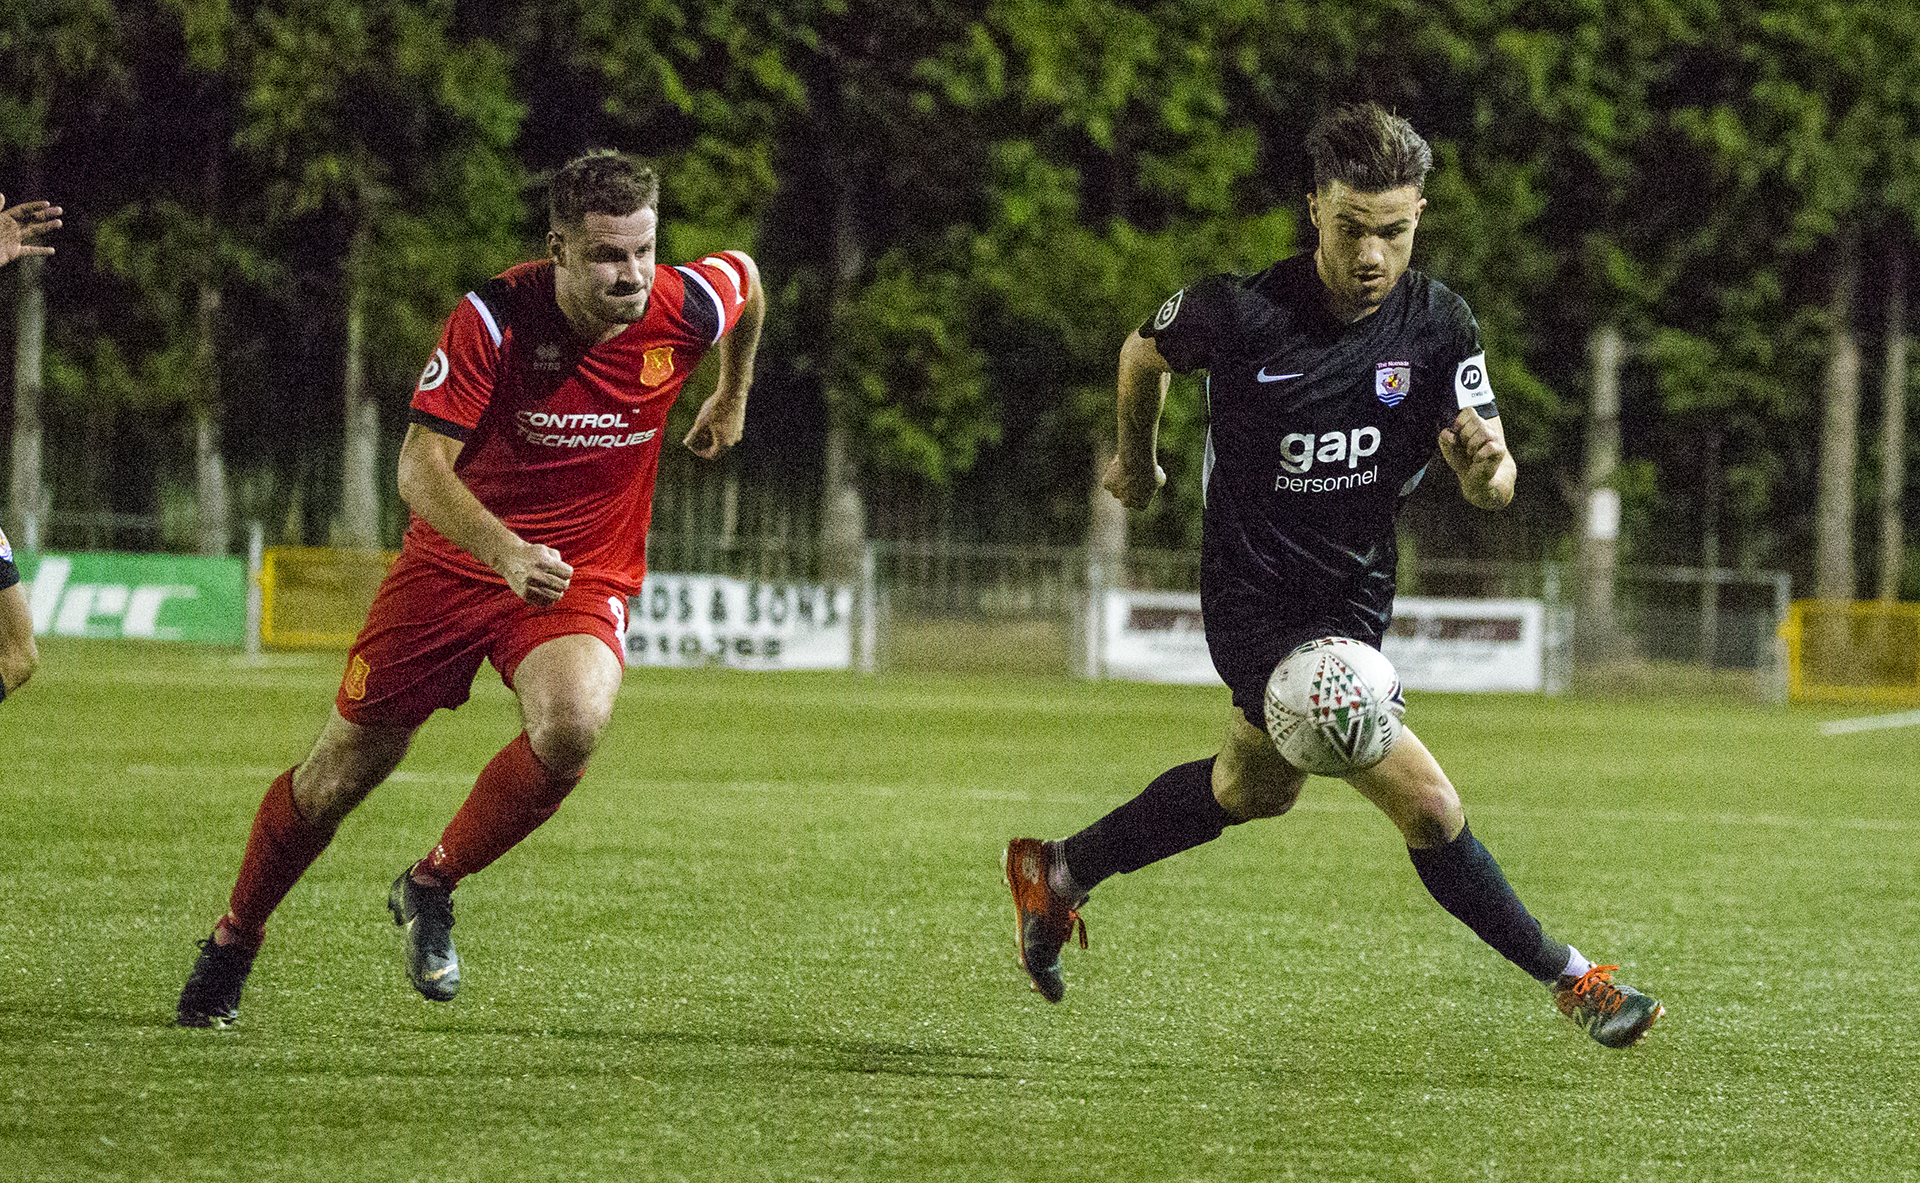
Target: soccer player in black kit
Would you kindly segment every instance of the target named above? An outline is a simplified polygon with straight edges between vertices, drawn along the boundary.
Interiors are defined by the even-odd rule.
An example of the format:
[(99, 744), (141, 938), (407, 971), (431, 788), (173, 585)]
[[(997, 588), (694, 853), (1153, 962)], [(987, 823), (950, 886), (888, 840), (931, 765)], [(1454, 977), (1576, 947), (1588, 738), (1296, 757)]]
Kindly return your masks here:
[[(1065, 840), (1014, 839), (1006, 848), (1005, 871), (1016, 905), (1021, 960), (1038, 992), (1052, 1002), (1064, 996), (1059, 953), (1076, 929), (1086, 942), (1079, 910), (1096, 884), (1219, 837), (1225, 827), (1285, 813), (1299, 796), (1306, 774), (1284, 762), (1262, 724), (1264, 687), (1280, 660), (1305, 641), (1341, 635), (1378, 647), (1389, 623), (1395, 586), (1395, 517), (1438, 454), (1470, 504), (1495, 511), (1512, 501), (1517, 469), (1504, 441), (1476, 322), (1460, 297), (1408, 265), (1432, 151), (1408, 123), (1371, 102), (1334, 110), (1307, 137), (1315, 177), (1307, 208), (1320, 237), (1315, 251), (1280, 261), (1252, 278), (1212, 275), (1171, 296), (1120, 350), (1119, 444), (1103, 485), (1131, 509), (1143, 509), (1166, 479), (1156, 460), (1156, 432), (1170, 373), (1206, 369), (1210, 423), (1204, 460), (1202, 595), (1206, 640), (1235, 707), (1218, 756), (1169, 769), (1132, 800)], [(1404, 729), (1382, 763), (1344, 777), (1400, 829), (1420, 878), (1440, 904), (1501, 954), (1550, 988), (1559, 1008), (1605, 1047), (1629, 1047), (1664, 1011), (1662, 1006), (1543, 932), (1467, 824), (1458, 794), (1419, 737)]]

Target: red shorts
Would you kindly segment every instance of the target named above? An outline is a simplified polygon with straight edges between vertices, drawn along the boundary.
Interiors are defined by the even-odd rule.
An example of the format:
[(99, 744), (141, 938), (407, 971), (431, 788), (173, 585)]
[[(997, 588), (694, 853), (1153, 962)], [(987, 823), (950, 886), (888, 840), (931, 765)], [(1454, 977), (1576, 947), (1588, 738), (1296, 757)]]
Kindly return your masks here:
[(482, 659), (490, 661), (510, 688), (519, 663), (539, 644), (559, 636), (583, 634), (599, 637), (625, 665), (626, 596), (612, 584), (576, 574), (560, 601), (543, 608), (528, 604), (502, 583), (481, 580), (446, 569), (405, 549), (379, 587), (365, 624), (350, 650), (336, 706), (343, 718), (358, 725), (418, 727), (437, 708), (455, 708), (466, 701)]

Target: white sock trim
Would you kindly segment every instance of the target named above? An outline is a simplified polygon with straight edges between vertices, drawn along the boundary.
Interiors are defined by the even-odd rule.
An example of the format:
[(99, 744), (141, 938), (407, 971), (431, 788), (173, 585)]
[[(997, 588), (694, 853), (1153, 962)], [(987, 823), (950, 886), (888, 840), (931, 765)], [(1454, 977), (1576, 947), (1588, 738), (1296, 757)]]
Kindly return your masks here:
[(1575, 948), (1569, 946), (1569, 957), (1566, 968), (1562, 972), (1563, 976), (1580, 977), (1591, 969), (1591, 963)]

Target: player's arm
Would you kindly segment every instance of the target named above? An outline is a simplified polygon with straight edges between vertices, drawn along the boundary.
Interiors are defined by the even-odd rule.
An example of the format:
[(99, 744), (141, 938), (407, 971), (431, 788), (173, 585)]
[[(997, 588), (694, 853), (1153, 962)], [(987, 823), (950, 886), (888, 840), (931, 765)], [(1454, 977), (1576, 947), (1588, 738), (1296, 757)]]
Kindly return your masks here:
[(523, 541), (482, 505), (456, 473), (454, 465), (462, 447), (462, 442), (416, 423), (409, 426), (399, 457), (399, 491), (409, 507), (445, 538), (464, 549), (498, 573), (516, 595), (539, 607), (557, 601), (568, 587), (572, 569), (552, 547)]
[(765, 301), (756, 264), (742, 252), (729, 252), (730, 257), (742, 262), (748, 282), (748, 293), (737, 323), (718, 343), (716, 351), (720, 374), (714, 393), (703, 403), (683, 444), (702, 459), (712, 459), (742, 438), (755, 356), (765, 316)]
[(34, 637), (30, 607), (19, 582), (0, 590), (0, 699), (16, 691), (28, 680), (40, 663)]
[(1127, 339), (1120, 352), (1118, 379), (1118, 430), (1116, 455), (1104, 475), (1103, 486), (1131, 510), (1144, 509), (1167, 478), (1157, 459), (1157, 432), (1173, 370), (1152, 340), (1144, 337), (1136, 330)]
[(1504, 509), (1512, 500), (1517, 479), (1517, 466), (1506, 444), (1500, 417), (1482, 418), (1472, 406), (1460, 410), (1453, 423), (1439, 433), (1439, 448), (1443, 458), (1456, 475), (1464, 498), (1476, 507), (1492, 510)]

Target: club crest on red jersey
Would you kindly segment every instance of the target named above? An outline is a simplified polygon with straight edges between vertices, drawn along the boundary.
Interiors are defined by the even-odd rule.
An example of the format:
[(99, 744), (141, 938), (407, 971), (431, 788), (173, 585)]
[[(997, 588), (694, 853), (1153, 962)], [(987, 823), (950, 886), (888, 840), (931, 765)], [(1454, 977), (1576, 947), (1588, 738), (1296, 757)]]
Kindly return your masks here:
[(1411, 364), (1405, 360), (1376, 363), (1376, 397), (1384, 404), (1390, 407), (1397, 406), (1410, 391)]
[(356, 653), (352, 657), (343, 684), (343, 693), (348, 700), (355, 701), (363, 700), (367, 692), (367, 680), (370, 673), (370, 666), (360, 654)]
[(652, 386), (660, 384), (672, 376), (674, 372), (673, 346), (660, 346), (646, 351), (643, 356), (643, 364), (640, 375), (641, 384)]

